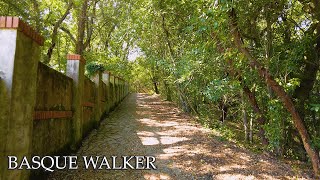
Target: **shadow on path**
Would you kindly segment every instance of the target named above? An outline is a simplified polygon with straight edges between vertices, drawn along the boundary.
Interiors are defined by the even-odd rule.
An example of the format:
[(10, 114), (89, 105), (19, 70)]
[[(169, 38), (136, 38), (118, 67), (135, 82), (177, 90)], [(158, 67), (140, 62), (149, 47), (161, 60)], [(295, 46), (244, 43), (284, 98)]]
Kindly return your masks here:
[(78, 170), (68, 170), (57, 171), (51, 174), (49, 179), (145, 179), (284, 179), (303, 178), (294, 174), (289, 166), (264, 155), (257, 155), (251, 152), (227, 142), (221, 142), (211, 136), (209, 130), (202, 127), (169, 102), (162, 101), (156, 96), (150, 96), (146, 94), (130, 94), (109, 117), (102, 122), (98, 130), (94, 130), (84, 141), (76, 156), (129, 156), (133, 155), (148, 156), (155, 156), (157, 160), (156, 164), (158, 170), (85, 170), (81, 161), (78, 162), (79, 166)]

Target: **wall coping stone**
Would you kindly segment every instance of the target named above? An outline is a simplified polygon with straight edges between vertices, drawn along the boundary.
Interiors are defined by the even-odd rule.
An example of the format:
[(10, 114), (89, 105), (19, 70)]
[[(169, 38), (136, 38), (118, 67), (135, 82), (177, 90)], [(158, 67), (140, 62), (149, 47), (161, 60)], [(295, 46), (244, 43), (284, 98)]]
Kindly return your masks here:
[(67, 60), (78, 60), (83, 63), (85, 64), (86, 62), (84, 58), (80, 55), (76, 54), (68, 54), (67, 56)]
[(33, 29), (33, 28), (23, 21), (18, 17), (4, 16), (0, 16), (0, 29), (16, 29), (32, 39), (33, 40), (38, 44), (42, 47), (44, 43), (44, 39), (42, 35), (41, 35)]

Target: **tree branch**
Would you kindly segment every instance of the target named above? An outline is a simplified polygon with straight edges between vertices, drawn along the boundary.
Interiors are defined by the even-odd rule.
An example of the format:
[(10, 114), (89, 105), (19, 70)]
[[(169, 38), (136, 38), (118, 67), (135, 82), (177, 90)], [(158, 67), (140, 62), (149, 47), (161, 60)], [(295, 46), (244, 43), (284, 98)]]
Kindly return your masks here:
[(68, 29), (62, 26), (60, 26), (59, 29), (66, 33), (68, 35), (69, 35), (70, 38), (74, 44), (76, 43), (76, 39)]
[(283, 87), (279, 85), (279, 84), (273, 77), (268, 70), (259, 63), (256, 58), (252, 56), (248, 49), (246, 48), (241, 40), (241, 36), (238, 27), (235, 9), (231, 9), (229, 16), (231, 21), (230, 25), (231, 31), (232, 36), (233, 34), (235, 45), (241, 53), (245, 55), (245, 57), (249, 60), (249, 64), (252, 68), (257, 70), (260, 77), (265, 80), (266, 84), (272, 89), (281, 101), (286, 109), (291, 114), (293, 122), (295, 126), (298, 131), (303, 142), (304, 147), (311, 160), (314, 172), (316, 176), (319, 176), (319, 170), (320, 166), (319, 157), (316, 151), (311, 145), (311, 140), (307, 130), (301, 117), (294, 104), (292, 99), (290, 97), (285, 91)]
[(73, 5), (73, 2), (70, 2), (65, 12), (59, 20), (54, 24), (54, 28), (51, 37), (52, 35), (51, 40), (51, 44), (47, 52), (47, 57), (44, 62), (46, 64), (48, 64), (50, 62), (53, 52), (54, 49), (56, 44), (56, 41), (58, 33), (58, 29), (61, 25), (62, 23), (69, 14), (71, 9), (72, 9)]

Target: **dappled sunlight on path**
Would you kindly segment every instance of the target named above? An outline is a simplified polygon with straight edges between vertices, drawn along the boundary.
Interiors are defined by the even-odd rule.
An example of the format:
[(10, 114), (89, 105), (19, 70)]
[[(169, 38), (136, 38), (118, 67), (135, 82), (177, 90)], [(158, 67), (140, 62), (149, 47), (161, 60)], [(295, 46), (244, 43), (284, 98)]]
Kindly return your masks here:
[(281, 163), (275, 159), (264, 155), (259, 155), (255, 154), (228, 142), (221, 142), (211, 135), (210, 130), (204, 128), (197, 124), (187, 115), (181, 112), (171, 103), (162, 101), (156, 96), (150, 96), (146, 94), (132, 94), (106, 119), (102, 122), (100, 127), (89, 135), (76, 155), (81, 156), (88, 156), (92, 155), (107, 156), (128, 156), (132, 155), (151, 156), (156, 156), (156, 162), (157, 170), (84, 170), (82, 167), (75, 171), (59, 171), (51, 174), (50, 179), (286, 179), (303, 178), (295, 174), (288, 165)]

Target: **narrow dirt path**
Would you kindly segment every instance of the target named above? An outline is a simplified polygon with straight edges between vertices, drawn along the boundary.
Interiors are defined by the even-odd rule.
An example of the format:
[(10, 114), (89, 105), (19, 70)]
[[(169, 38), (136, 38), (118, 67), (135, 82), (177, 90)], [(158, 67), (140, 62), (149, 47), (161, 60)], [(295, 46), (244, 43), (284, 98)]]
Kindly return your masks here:
[(212, 137), (210, 131), (202, 127), (196, 123), (188, 116), (182, 113), (172, 104), (161, 100), (157, 97), (144, 94), (131, 94), (109, 117), (102, 122), (100, 127), (89, 135), (85, 140), (76, 155), (81, 156), (129, 156), (133, 155), (150, 156), (155, 156), (157, 160), (156, 162), (157, 170), (86, 170), (81, 166), (84, 163), (79, 163), (79, 170), (68, 170), (56, 171), (50, 175), (49, 179), (85, 179), (89, 180), (94, 179), (294, 179), (303, 177), (295, 174), (289, 166), (264, 155), (257, 155), (242, 148), (237, 147), (231, 143), (221, 142)]

